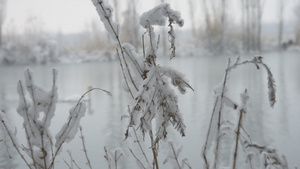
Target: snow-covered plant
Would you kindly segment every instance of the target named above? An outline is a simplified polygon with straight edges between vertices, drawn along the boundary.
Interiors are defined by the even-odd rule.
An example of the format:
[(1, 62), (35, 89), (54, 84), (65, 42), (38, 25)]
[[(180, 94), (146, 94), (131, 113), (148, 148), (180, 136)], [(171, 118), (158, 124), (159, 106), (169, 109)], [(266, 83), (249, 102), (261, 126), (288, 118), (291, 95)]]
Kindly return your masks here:
[[(157, 41), (153, 26), (165, 26), (168, 19), (169, 33), (169, 41), (171, 45), (171, 49), (170, 60), (175, 56), (175, 42), (176, 36), (174, 31), (173, 24), (176, 24), (182, 27), (185, 21), (181, 18), (180, 12), (172, 10), (169, 4), (165, 3), (158, 6), (141, 15), (140, 20), (140, 25), (145, 28), (149, 38), (149, 45), (147, 49), (143, 48), (143, 54), (138, 54), (133, 46), (126, 43), (121, 45), (120, 38), (120, 32), (119, 25), (112, 20), (112, 9), (105, 0), (92, 0), (93, 3), (106, 29), (110, 35), (119, 47), (116, 49), (123, 75), (126, 86), (125, 88), (130, 94), (135, 103), (129, 108), (129, 122), (126, 134), (126, 139), (129, 135), (129, 128), (133, 128), (137, 126), (144, 136), (148, 133), (151, 140), (151, 148), (155, 159), (157, 154), (156, 146), (159, 141), (167, 138), (167, 131), (166, 129), (171, 123), (178, 132), (185, 137), (185, 125), (178, 106), (178, 98), (171, 86), (173, 86), (177, 88), (181, 94), (185, 93), (187, 88), (192, 88), (182, 74), (174, 69), (161, 66), (156, 63), (159, 37)], [(158, 169), (157, 159), (154, 160)]]
[[(236, 167), (238, 144), (242, 140), (251, 140), (249, 136), (242, 125), (243, 116), (247, 111), (246, 107), (247, 103), (249, 97), (247, 93), (247, 88), (241, 95), (241, 103), (239, 104), (235, 103), (232, 99), (226, 96), (227, 88), (226, 84), (229, 77), (230, 72), (234, 69), (240, 66), (247, 64), (254, 64), (258, 70), (261, 66), (267, 71), (268, 77), (268, 88), (269, 102), (271, 107), (273, 107), (276, 101), (275, 90), (275, 82), (272, 74), (268, 66), (262, 61), (262, 56), (257, 56), (259, 57), (255, 57), (251, 60), (240, 61), (240, 57), (234, 62), (232, 64), (229, 58), (227, 69), (225, 71), (225, 76), (223, 81), (220, 85), (215, 88), (215, 102), (209, 126), (205, 143), (203, 151), (204, 165), (206, 169), (219, 168), (220, 143), (221, 137), (227, 134), (223, 129), (228, 128), (234, 131), (235, 139), (235, 144), (234, 151), (232, 157), (233, 161), (231, 163), (233, 169), (237, 168)], [(224, 106), (226, 106), (239, 111), (239, 116), (236, 130), (232, 129), (231, 125), (227, 126), (228, 122), (225, 122), (223, 112)], [(209, 162), (207, 156), (207, 152), (212, 146), (214, 144), (214, 157), (213, 162)], [(232, 122), (228, 123), (232, 125)]]
[[(59, 132), (55, 136), (56, 141), (54, 143), (53, 137), (49, 130), (53, 116), (54, 117), (56, 105), (58, 97), (56, 84), (58, 71), (54, 69), (52, 70), (53, 77), (51, 90), (47, 91), (34, 82), (33, 73), (28, 67), (25, 71), (25, 84), (21, 79), (18, 83), (19, 104), (17, 110), (18, 114), (23, 118), (23, 125), (26, 136), (27, 145), (19, 145), (16, 140), (16, 132), (12, 131), (8, 124), (5, 114), (0, 111), (0, 127), (3, 132), (5, 132), (5, 139), (9, 138), (17, 152), (29, 168), (40, 169), (50, 169), (54, 168), (55, 159), (61, 151), (64, 144), (73, 140), (78, 130), (80, 120), (85, 114), (86, 106), (81, 100), (85, 94), (94, 89), (92, 89), (85, 93), (80, 99), (75, 106), (70, 109), (69, 115), (68, 119)], [(22, 154), (25, 152), (29, 156), (26, 157)], [(107, 93), (105, 90), (99, 89)]]

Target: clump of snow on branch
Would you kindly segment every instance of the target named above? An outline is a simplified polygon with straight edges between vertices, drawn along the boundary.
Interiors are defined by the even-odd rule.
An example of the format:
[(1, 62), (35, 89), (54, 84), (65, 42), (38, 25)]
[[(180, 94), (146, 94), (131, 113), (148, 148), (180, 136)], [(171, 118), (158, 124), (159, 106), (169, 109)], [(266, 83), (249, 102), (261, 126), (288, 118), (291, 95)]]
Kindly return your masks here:
[(185, 134), (185, 125), (181, 114), (178, 105), (178, 98), (174, 91), (170, 86), (171, 84), (177, 88), (183, 95), (186, 91), (186, 88), (192, 88), (187, 82), (183, 75), (176, 71), (170, 68), (152, 67), (147, 74), (147, 78), (144, 80), (140, 86), (139, 91), (135, 96), (136, 104), (131, 108), (130, 115), (130, 123), (128, 127), (131, 127), (135, 125), (138, 125), (143, 134), (144, 134), (152, 129), (152, 121), (155, 117), (156, 121), (156, 136), (155, 143), (162, 139), (164, 139), (167, 137), (167, 133), (166, 129), (171, 123), (175, 129), (179, 131), (182, 136), (186, 135)]
[(147, 29), (150, 26), (156, 25), (161, 26), (165, 26), (167, 18), (171, 19), (172, 20), (178, 24), (181, 28), (184, 24), (184, 20), (181, 17), (181, 16), (180, 12), (172, 10), (170, 7), (170, 4), (166, 3), (159, 5), (156, 7), (152, 9), (147, 12), (143, 13), (143, 14), (140, 18), (140, 25)]
[(156, 42), (156, 37), (155, 35), (153, 26), (157, 25), (160, 26), (164, 26), (167, 24), (166, 23), (167, 18), (169, 22), (168, 27), (169, 25), (170, 29), (168, 32), (169, 37), (169, 41), (171, 45), (170, 49), (171, 49), (170, 59), (171, 59), (176, 56), (175, 55), (175, 49), (176, 51), (175, 43), (176, 35), (174, 31), (173, 26), (172, 24), (176, 23), (177, 24), (181, 27), (184, 25), (184, 21), (181, 17), (181, 16), (180, 12), (172, 10), (170, 7), (170, 4), (166, 3), (164, 3), (152, 9), (147, 12), (143, 13), (141, 17), (140, 18), (140, 25), (146, 29), (147, 29), (150, 38), (150, 42), (151, 44), (149, 49), (148, 47), (148, 52), (147, 57), (148, 55), (152, 56), (156, 56), (155, 49), (156, 47), (157, 49)]
[(93, 3), (96, 8), (96, 10), (98, 14), (99, 15), (102, 22), (103, 22), (106, 29), (110, 35), (113, 39), (113, 40), (118, 41), (118, 40), (120, 33), (120, 28), (119, 24), (113, 21), (112, 18), (113, 8), (103, 0), (92, 0)]
[(85, 114), (86, 108), (85, 104), (81, 102), (80, 102), (72, 108), (70, 109), (69, 114), (68, 120), (57, 134), (55, 138), (56, 138), (55, 148), (59, 148), (64, 142), (68, 142), (67, 143), (74, 139), (75, 136), (79, 128), (79, 124), (81, 119)]

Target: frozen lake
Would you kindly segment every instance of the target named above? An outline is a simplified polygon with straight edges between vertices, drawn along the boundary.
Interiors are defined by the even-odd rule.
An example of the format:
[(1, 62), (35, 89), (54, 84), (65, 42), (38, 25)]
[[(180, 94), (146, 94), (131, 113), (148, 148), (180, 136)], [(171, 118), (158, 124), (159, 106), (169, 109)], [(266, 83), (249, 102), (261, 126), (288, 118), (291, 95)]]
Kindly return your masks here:
[[(98, 91), (94, 91), (87, 97), (89, 109), (81, 124), (86, 141), (88, 151), (92, 165), (96, 168), (106, 168), (107, 164), (103, 158), (104, 154), (103, 147), (113, 148), (122, 147), (126, 153), (125, 160), (120, 162), (119, 169), (132, 168), (135, 164), (135, 160), (129, 152), (128, 147), (132, 148), (136, 154), (140, 154), (137, 144), (130, 139), (123, 142), (127, 121), (121, 121), (120, 117), (127, 114), (127, 107), (131, 99), (121, 88), (122, 76), (118, 62), (107, 62), (97, 63), (93, 62), (80, 64), (34, 65), (28, 65), (34, 72), (35, 81), (48, 89), (51, 85), (52, 77), (52, 66), (59, 70), (57, 86), (58, 86), (59, 102), (56, 107), (56, 115), (53, 119), (51, 131), (54, 136), (68, 117), (68, 110), (77, 102), (68, 100), (65, 98), (80, 96), (87, 90), (89, 86), (96, 87), (111, 91), (112, 97)], [(239, 94), (247, 88), (250, 98), (247, 115), (244, 124), (253, 141), (262, 144), (266, 144), (277, 148), (279, 152), (285, 155), (291, 169), (296, 165), (300, 166), (300, 93), (300, 55), (296, 53), (268, 53), (263, 55), (264, 61), (270, 67), (275, 79), (277, 88), (277, 102), (274, 108), (270, 108), (268, 101), (267, 88), (267, 76), (265, 71), (257, 70), (255, 66), (251, 65), (241, 67), (233, 71), (228, 82), (228, 96), (239, 103)], [(176, 58), (171, 61), (157, 61), (161, 65), (166, 65), (174, 67), (179, 71), (185, 74), (195, 92), (189, 90), (187, 94), (179, 97), (180, 109), (183, 114), (184, 120), (187, 127), (186, 136), (182, 139), (177, 131), (171, 130), (168, 136), (184, 147), (182, 157), (187, 157), (193, 168), (202, 168), (203, 164), (201, 153), (213, 106), (214, 89), (223, 79), (228, 58), (200, 57), (190, 57), (188, 58)], [(18, 95), (16, 90), (18, 80), (24, 79), (23, 73), (26, 66), (10, 66), (0, 65), (0, 108), (8, 114), (12, 124), (17, 127), (19, 142), (24, 144), (24, 132), (21, 126), (23, 122), (16, 112)], [(77, 135), (73, 141), (62, 150), (71, 150), (73, 157), (81, 167), (85, 168), (82, 148), (80, 139)], [(70, 161), (67, 153), (62, 153), (55, 164), (56, 168), (67, 168), (63, 160)], [(166, 146), (162, 143), (159, 158), (161, 164), (167, 155)], [(18, 168), (24, 168), (24, 163), (17, 158)], [(228, 116), (229, 120), (236, 122), (236, 118)], [(149, 144), (145, 143), (145, 149), (149, 148)], [(163, 168), (169, 168), (168, 164)], [(231, 57), (234, 61), (236, 56)]]

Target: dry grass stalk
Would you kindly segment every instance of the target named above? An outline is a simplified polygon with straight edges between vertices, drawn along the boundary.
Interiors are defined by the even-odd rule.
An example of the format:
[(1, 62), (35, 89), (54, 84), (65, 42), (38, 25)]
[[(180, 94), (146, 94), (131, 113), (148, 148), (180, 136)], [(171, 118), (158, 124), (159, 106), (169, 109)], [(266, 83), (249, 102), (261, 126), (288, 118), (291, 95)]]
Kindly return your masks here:
[(77, 168), (80, 169), (81, 169), (74, 159), (73, 158), (71, 152), (72, 151), (67, 150), (67, 152), (70, 158), (71, 164), (72, 169), (73, 167), (73, 162)]
[[(222, 84), (220, 91), (217, 91), (216, 95), (217, 95), (216, 101), (214, 105), (213, 111), (209, 125), (208, 131), (203, 151), (202, 153), (206, 169), (210, 169), (210, 165), (207, 158), (207, 153), (209, 138), (211, 138), (214, 133), (212, 133), (211, 129), (213, 125), (217, 126), (217, 129), (215, 138), (214, 138), (216, 142), (213, 167), (214, 169), (218, 168), (219, 161), (219, 153), (220, 155), (219, 148), (220, 140), (221, 138), (225, 133), (221, 135), (220, 133), (222, 114), (222, 109), (224, 101), (230, 99), (225, 96), (225, 92), (227, 79), (230, 72), (232, 70), (238, 67), (239, 66), (247, 64), (254, 64), (258, 70), (259, 68), (260, 70), (260, 66), (264, 67), (267, 72), (268, 76), (268, 91), (270, 106), (273, 107), (276, 101), (275, 88), (275, 82), (272, 74), (268, 66), (262, 61), (262, 56), (257, 56), (259, 57), (253, 57), (253, 59), (252, 60), (248, 60), (241, 62), (239, 57), (234, 63), (231, 63), (230, 59), (228, 60), (228, 64), (226, 69), (225, 70), (225, 76), (223, 80)], [(233, 164), (233, 168), (235, 168), (237, 156), (238, 143), (240, 138), (240, 130), (242, 129), (250, 139), (249, 135), (243, 128), (239, 120), (237, 130), (237, 135), (235, 145), (235, 152), (233, 156), (234, 161)], [(218, 119), (216, 123), (217, 124), (213, 124), (213, 118), (217, 118)], [(214, 117), (216, 112), (218, 112), (218, 116)], [(237, 105), (232, 108), (236, 109)], [(240, 111), (240, 115), (242, 115), (241, 113)], [(245, 110), (242, 111), (245, 112)]]
[[(140, 160), (133, 152), (130, 148), (128, 148), (131, 153), (138, 162), (140, 165), (140, 167), (141, 165), (143, 169), (147, 169), (146, 168), (142, 163)], [(151, 167), (150, 166), (150, 168), (151, 168)]]
[(111, 166), (111, 159), (108, 154), (107, 148), (104, 146), (105, 156), (104, 157), (108, 164), (108, 169), (112, 169)]
[(83, 150), (87, 161), (87, 165), (88, 165), (90, 169), (92, 169), (92, 167), (88, 156), (86, 147), (84, 137), (82, 133), (82, 127), (81, 126), (79, 127), (80, 131), (80, 138), (82, 141)]
[(246, 112), (243, 108), (242, 110), (241, 108), (240, 113), (238, 124), (236, 135), (235, 146), (234, 153), (233, 158), (234, 156), (233, 161), (234, 159), (233, 164), (233, 169), (237, 168), (236, 167), (237, 156), (238, 146), (239, 139), (240, 135), (240, 131), (242, 124), (243, 114), (246, 114)]
[(139, 139), (136, 131), (134, 127), (133, 126), (134, 135), (135, 133), (136, 142), (137, 142), (142, 153), (149, 167), (150, 169), (151, 167), (151, 166), (147, 156), (146, 156), (145, 152), (142, 147)]

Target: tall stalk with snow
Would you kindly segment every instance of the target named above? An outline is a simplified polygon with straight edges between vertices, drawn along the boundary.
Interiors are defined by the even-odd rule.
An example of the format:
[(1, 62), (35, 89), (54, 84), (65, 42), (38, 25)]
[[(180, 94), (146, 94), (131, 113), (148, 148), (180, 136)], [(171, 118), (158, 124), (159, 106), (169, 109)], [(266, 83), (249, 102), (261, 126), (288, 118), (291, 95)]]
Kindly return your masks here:
[(144, 13), (140, 18), (140, 25), (147, 31), (144, 33), (149, 35), (149, 45), (147, 49), (143, 48), (143, 54), (138, 54), (133, 46), (126, 43), (121, 45), (120, 38), (120, 32), (119, 25), (112, 20), (112, 8), (103, 0), (92, 0), (93, 3), (106, 29), (113, 39), (117, 44), (118, 48), (116, 49), (127, 90), (130, 94), (135, 103), (129, 108), (129, 122), (126, 134), (126, 139), (129, 135), (129, 129), (137, 126), (144, 136), (148, 133), (151, 141), (151, 145), (155, 166), (158, 169), (159, 167), (157, 159), (157, 143), (161, 140), (167, 138), (167, 134), (166, 127), (172, 124), (177, 131), (183, 136), (185, 135), (185, 125), (178, 106), (178, 98), (171, 86), (173, 86), (177, 88), (181, 94), (185, 93), (187, 88), (192, 88), (181, 73), (171, 68), (160, 66), (156, 63), (157, 53), (159, 41), (156, 36), (154, 29), (154, 26), (165, 26), (168, 21), (169, 29), (169, 40), (171, 47), (171, 51), (169, 55), (170, 59), (174, 58), (176, 55), (176, 49), (175, 45), (176, 35), (174, 31), (173, 25), (176, 24), (182, 27), (184, 23), (184, 21), (181, 17), (179, 12), (171, 9), (169, 4), (162, 4)]
[[(247, 132), (243, 126), (243, 120), (246, 113), (252, 113), (247, 111), (247, 102), (249, 97), (246, 89), (241, 95), (241, 102), (239, 105), (226, 95), (227, 89), (227, 81), (229, 77), (230, 72), (240, 66), (248, 64), (254, 64), (258, 70), (262, 67), (266, 70), (268, 77), (268, 89), (269, 103), (272, 108), (276, 102), (275, 89), (275, 82), (272, 73), (267, 65), (262, 61), (262, 56), (257, 56), (259, 57), (255, 57), (251, 60), (240, 61), (239, 57), (233, 64), (229, 59), (227, 67), (225, 71), (225, 76), (223, 81), (215, 90), (215, 102), (211, 118), (203, 151), (202, 153), (204, 161), (204, 167), (207, 169), (216, 169), (225, 166), (220, 166), (220, 157), (221, 152), (220, 145), (222, 137), (229, 134), (226, 129), (230, 129), (234, 134), (234, 147), (231, 158), (232, 160), (230, 163), (232, 169), (236, 169), (237, 167), (238, 152), (239, 144), (241, 145), (244, 151), (250, 159), (250, 167), (253, 167), (251, 161), (253, 155), (261, 156), (261, 167), (265, 166), (265, 168), (273, 166), (279, 166), (286, 169), (286, 161), (284, 155), (282, 158), (278, 156), (275, 149), (271, 149), (266, 146), (262, 146), (252, 143), (251, 136)], [(224, 111), (223, 113), (224, 105), (234, 110), (238, 110), (238, 120), (237, 125), (235, 130), (232, 127), (233, 122), (226, 122), (224, 119)], [(207, 151), (211, 148), (214, 143), (214, 159), (210, 163), (207, 156)], [(251, 147), (259, 151), (255, 153), (247, 150)]]

